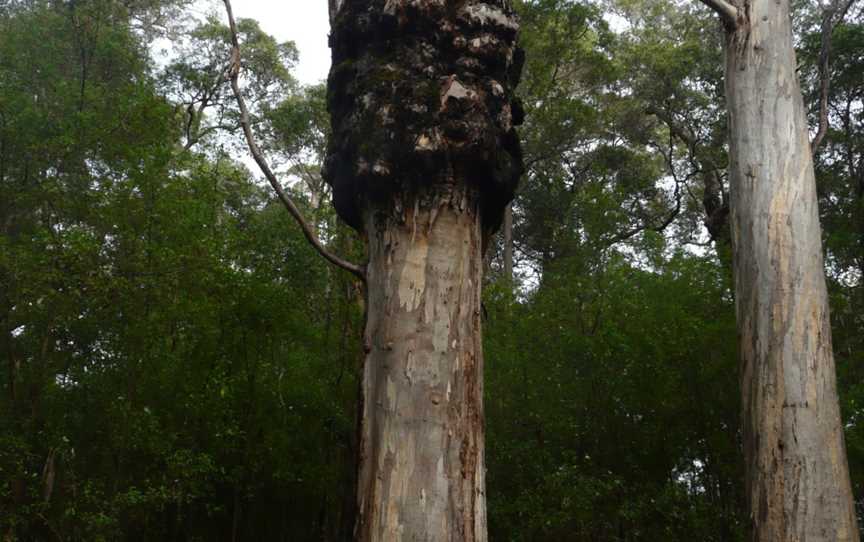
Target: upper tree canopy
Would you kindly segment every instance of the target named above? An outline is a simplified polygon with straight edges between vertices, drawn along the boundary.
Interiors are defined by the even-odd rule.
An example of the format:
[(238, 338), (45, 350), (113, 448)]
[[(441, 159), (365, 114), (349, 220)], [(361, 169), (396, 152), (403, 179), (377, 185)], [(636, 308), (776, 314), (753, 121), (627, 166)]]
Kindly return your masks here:
[(507, 0), (454, 2), (439, 0), (371, 0), (344, 2), (334, 15), (331, 43), (333, 62), (329, 78), (328, 102), (333, 128), (324, 174), (333, 191), (334, 204), (341, 217), (353, 227), (361, 229), (360, 210), (365, 201), (389, 204), (395, 194), (414, 194), (422, 187), (452, 183), (454, 179), (466, 179), (480, 191), (484, 228), (490, 232), (498, 227), (504, 207), (512, 198), (522, 167), (522, 156), (514, 126), (522, 123), (522, 106), (513, 99), (512, 89), (517, 85), (523, 56), (515, 44), (518, 22)]

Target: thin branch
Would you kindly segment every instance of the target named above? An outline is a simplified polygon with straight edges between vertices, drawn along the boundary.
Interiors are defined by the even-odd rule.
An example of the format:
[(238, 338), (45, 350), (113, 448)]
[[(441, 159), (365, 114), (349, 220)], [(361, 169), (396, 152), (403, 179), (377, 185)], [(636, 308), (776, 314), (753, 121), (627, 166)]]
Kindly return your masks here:
[(821, 44), (818, 69), (820, 84), (819, 117), (818, 129), (811, 143), (811, 152), (814, 156), (818, 148), (827, 134), (829, 127), (829, 111), (830, 77), (830, 59), (833, 31), (842, 21), (855, 0), (845, 0), (845, 2), (834, 4), (825, 8), (822, 15), (821, 32)]
[[(230, 65), (222, 69), (214, 79), (211, 85), (204, 89), (191, 100), (187, 108), (187, 122), (185, 128), (185, 132), (187, 141), (183, 148), (188, 150), (200, 141), (203, 135), (200, 125), (205, 110), (210, 104), (210, 100), (218, 93), (230, 70)], [(195, 105), (198, 100), (201, 95), (200, 101), (200, 105), (197, 109)]]
[(248, 147), (254, 159), (276, 193), (279, 199), (287, 210), (300, 226), (307, 240), (319, 253), (323, 257), (334, 265), (351, 273), (365, 282), (366, 276), (362, 267), (347, 261), (329, 252), (321, 243), (292, 200), (287, 196), (280, 183), (263, 156), (254, 138), (251, 128), (247, 106), (240, 90), (238, 80), (241, 64), (239, 37), (231, 5), (230, 0), (223, 0), (228, 15), (232, 44), (231, 60), (228, 74), (233, 92), (240, 110), (240, 123), (244, 133)]
[(830, 13), (827, 9), (823, 14), (822, 25), (821, 48), (818, 67), (820, 83), (819, 118), (818, 129), (811, 143), (811, 154), (815, 155), (817, 150), (828, 131), (829, 125), (829, 115), (828, 106), (830, 87), (830, 58), (831, 36), (834, 27), (830, 24), (831, 19)]
[(735, 28), (738, 24), (738, 9), (733, 5), (723, 0), (699, 0), (705, 5), (717, 13), (728, 27)]
[[(689, 160), (693, 169), (692, 173), (687, 177), (688, 181), (695, 174), (701, 173), (703, 178), (704, 192), (702, 206), (705, 212), (704, 223), (712, 240), (717, 240), (727, 228), (727, 220), (729, 209), (729, 205), (723, 191), (723, 183), (719, 173), (720, 169), (704, 152), (699, 152), (698, 148), (700, 144), (698, 138), (689, 125), (683, 125), (676, 122), (671, 114), (664, 110), (650, 107), (645, 111), (654, 115), (666, 124), (671, 134), (681, 140), (688, 147)], [(689, 192), (689, 186), (685, 186)]]

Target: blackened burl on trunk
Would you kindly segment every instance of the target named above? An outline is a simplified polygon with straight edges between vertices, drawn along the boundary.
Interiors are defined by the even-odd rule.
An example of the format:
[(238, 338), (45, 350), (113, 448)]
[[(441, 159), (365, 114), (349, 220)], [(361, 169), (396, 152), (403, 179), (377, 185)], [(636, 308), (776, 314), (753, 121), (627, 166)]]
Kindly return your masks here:
[(430, 185), (467, 182), (478, 191), (485, 232), (497, 230), (506, 205), (511, 200), (523, 168), (521, 150), (515, 126), (522, 122), (523, 110), (513, 93), (521, 72), (524, 55), (516, 45), (518, 19), (507, 0), (344, 0), (333, 17), (330, 41), (333, 62), (328, 81), (328, 105), (333, 128), (323, 175), (332, 187), (335, 210), (350, 226), (362, 230), (361, 205), (386, 206), (395, 199), (428, 192)]

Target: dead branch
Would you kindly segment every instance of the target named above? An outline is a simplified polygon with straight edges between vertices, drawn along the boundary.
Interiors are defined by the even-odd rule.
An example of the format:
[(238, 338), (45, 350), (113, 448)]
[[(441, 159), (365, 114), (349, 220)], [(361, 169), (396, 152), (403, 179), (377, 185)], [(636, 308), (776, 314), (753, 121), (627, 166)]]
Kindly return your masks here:
[(362, 267), (347, 261), (329, 252), (319, 240), (294, 203), (287, 195), (279, 181), (269, 166), (255, 140), (251, 128), (247, 106), (240, 90), (238, 81), (241, 65), (241, 58), (238, 32), (231, 5), (230, 0), (223, 0), (228, 15), (232, 44), (231, 58), (228, 70), (228, 77), (240, 111), (240, 122), (249, 149), (255, 161), (265, 176), (285, 208), (300, 226), (307, 240), (318, 252), (321, 256), (334, 265), (351, 273), (365, 282), (365, 273)]

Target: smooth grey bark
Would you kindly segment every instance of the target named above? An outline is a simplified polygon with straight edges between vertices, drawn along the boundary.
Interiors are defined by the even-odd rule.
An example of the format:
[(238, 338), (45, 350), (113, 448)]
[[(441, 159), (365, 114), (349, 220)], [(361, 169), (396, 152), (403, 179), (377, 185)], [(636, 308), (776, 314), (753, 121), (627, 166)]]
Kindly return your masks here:
[(741, 358), (742, 418), (750, 540), (765, 542), (859, 541), (839, 409), (815, 183), (807, 126), (796, 68), (788, 0), (754, 0), (738, 4), (736, 21), (725, 20), (727, 31), (725, 84), (730, 123), (730, 154), (731, 210), (737, 312)]

